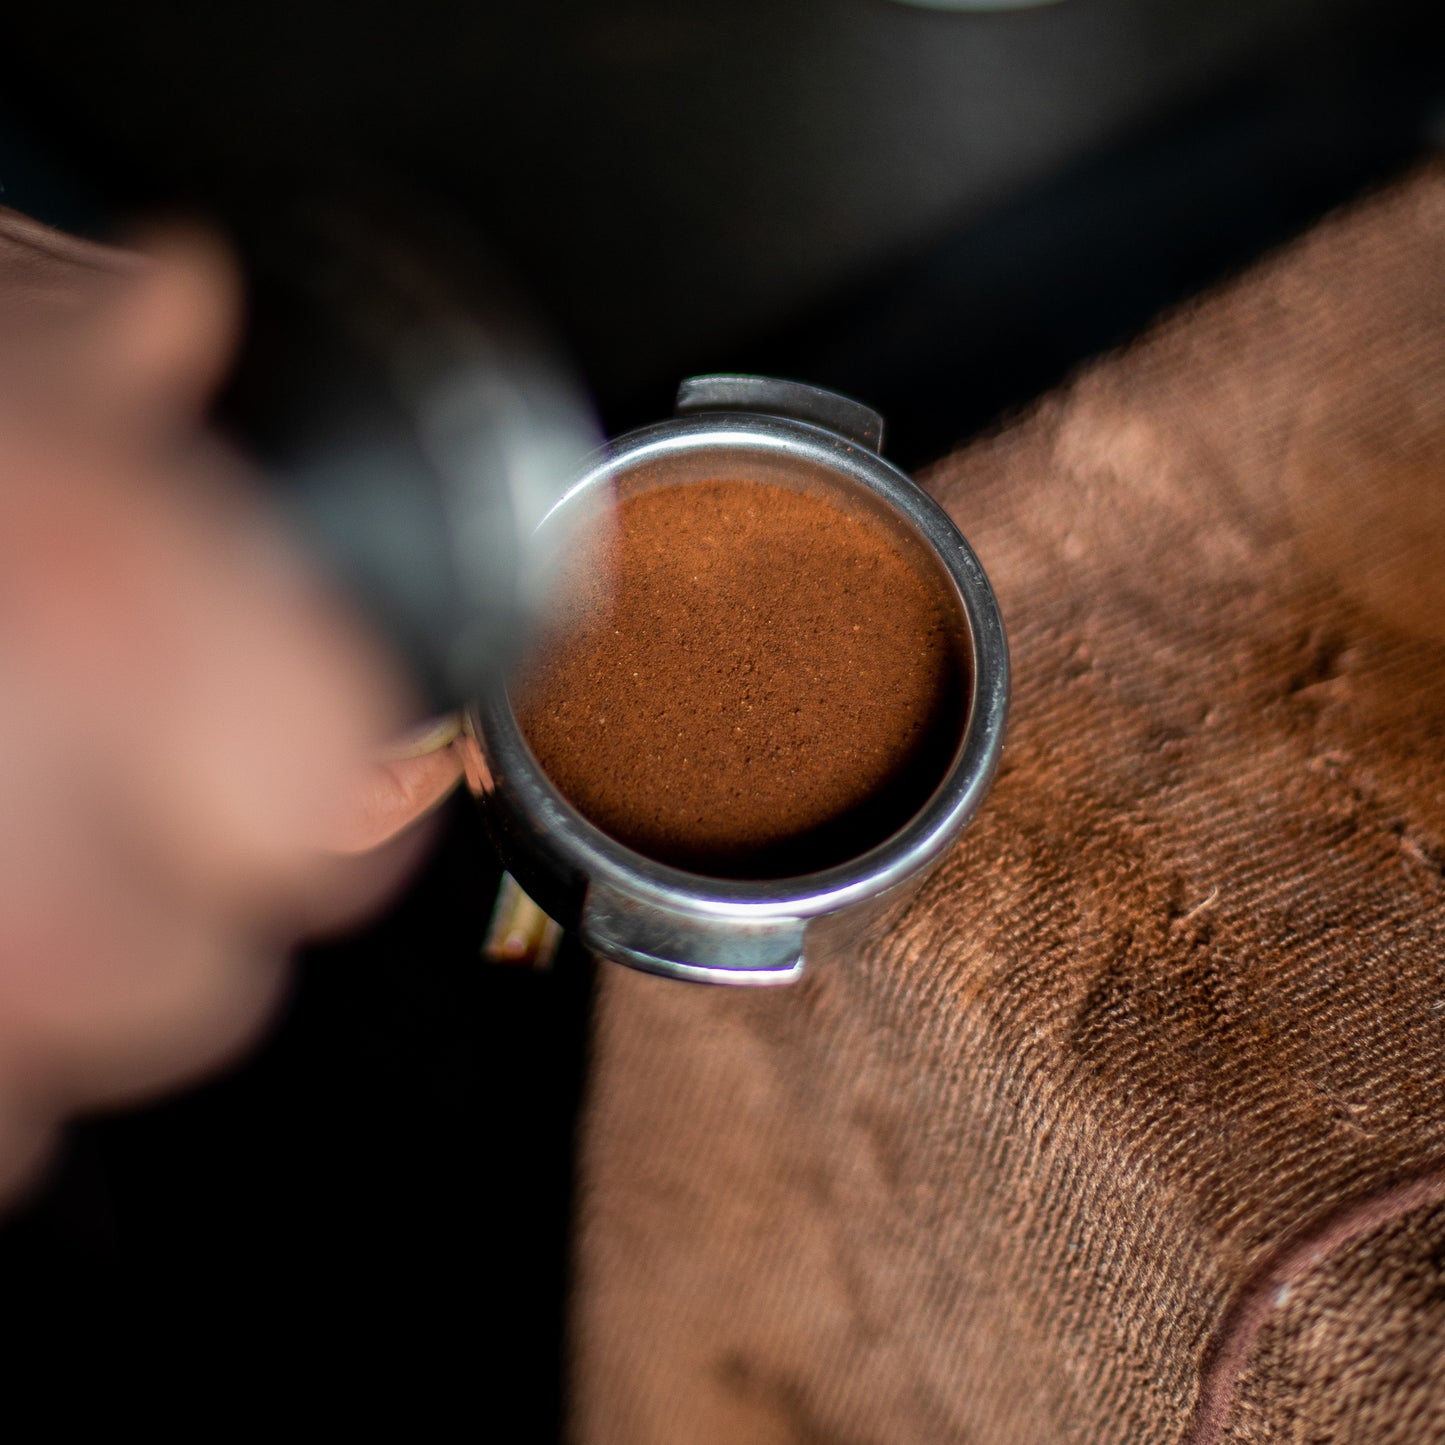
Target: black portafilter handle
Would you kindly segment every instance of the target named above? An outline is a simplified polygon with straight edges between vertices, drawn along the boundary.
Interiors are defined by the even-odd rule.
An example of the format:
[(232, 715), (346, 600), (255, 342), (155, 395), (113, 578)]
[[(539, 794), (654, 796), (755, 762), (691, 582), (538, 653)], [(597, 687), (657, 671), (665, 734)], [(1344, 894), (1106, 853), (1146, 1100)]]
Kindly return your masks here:
[(484, 694), (515, 661), (540, 596), (543, 565), (531, 548), (531, 535), (597, 437), (581, 394), (478, 244), (431, 217), (370, 201), (314, 196), (277, 204), (230, 227), (245, 277), (248, 315), (239, 361), (218, 405), (217, 423), (272, 483), (278, 503), (305, 547), (405, 660), (429, 707), (442, 711)]

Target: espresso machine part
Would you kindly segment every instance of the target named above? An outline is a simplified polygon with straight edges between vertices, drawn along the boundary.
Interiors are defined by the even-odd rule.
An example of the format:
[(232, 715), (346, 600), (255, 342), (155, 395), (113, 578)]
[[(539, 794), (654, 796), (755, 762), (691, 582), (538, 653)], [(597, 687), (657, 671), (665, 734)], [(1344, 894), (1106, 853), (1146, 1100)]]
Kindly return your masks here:
[(757, 375), (690, 377), (678, 390), (674, 417), (620, 436), (588, 458), (540, 530), (555, 541), (599, 503), (658, 485), (691, 485), (725, 479), (760, 480), (818, 497), (882, 530), (936, 595), (967, 660), (968, 686), (950, 762), (938, 784), (907, 822), (857, 855), (822, 870), (756, 879), (705, 876), (636, 852), (595, 826), (552, 784), (525, 739), (505, 686), (486, 690), (467, 708), (459, 746), (496, 850), (515, 882), (504, 887), (489, 942), (544, 957), (547, 935), (534, 923), (550, 918), (596, 956), (660, 976), (697, 982), (750, 986), (790, 984), (808, 967), (848, 954), (862, 932), (920, 885), (972, 819), (988, 792), (1001, 756), (1009, 699), (1009, 653), (997, 600), (979, 559), (944, 509), (880, 454), (883, 418), (860, 402), (805, 384)]

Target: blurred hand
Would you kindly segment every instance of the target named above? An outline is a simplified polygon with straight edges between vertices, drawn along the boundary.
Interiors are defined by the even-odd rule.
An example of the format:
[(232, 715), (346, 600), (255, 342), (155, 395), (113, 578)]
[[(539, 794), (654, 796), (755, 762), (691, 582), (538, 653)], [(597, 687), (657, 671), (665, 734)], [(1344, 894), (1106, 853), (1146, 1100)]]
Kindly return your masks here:
[(44, 1160), (59, 1122), (75, 1111), (134, 1099), (212, 1068), (251, 1039), (283, 989), (285, 950), (302, 934), (352, 921), (395, 888), (424, 841), (412, 824), (449, 793), (461, 770), (445, 734), (387, 745), (408, 714), (405, 690), (389, 663), (279, 534), (239, 462), (204, 434), (198, 419), (234, 345), (238, 290), (226, 256), (203, 236), (174, 234), (131, 256), (69, 239), (0, 210), (0, 1198), (12, 1192)]

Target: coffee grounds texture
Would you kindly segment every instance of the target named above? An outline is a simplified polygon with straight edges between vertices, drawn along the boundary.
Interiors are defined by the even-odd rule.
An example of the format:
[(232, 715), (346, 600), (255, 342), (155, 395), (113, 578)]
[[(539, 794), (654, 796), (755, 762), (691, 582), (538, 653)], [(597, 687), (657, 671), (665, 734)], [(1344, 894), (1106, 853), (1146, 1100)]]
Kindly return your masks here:
[(845, 861), (895, 831), (921, 806), (948, 768), (960, 732), (967, 691), (963, 653), (934, 588), (919, 578), (884, 531), (821, 498), (771, 484), (729, 480), (665, 485), (624, 498), (607, 526), (572, 541), (560, 563), (554, 611), (543, 643), (514, 693), (517, 716), (530, 747), (559, 790), (595, 825), (638, 852), (691, 871), (734, 878), (792, 876)]

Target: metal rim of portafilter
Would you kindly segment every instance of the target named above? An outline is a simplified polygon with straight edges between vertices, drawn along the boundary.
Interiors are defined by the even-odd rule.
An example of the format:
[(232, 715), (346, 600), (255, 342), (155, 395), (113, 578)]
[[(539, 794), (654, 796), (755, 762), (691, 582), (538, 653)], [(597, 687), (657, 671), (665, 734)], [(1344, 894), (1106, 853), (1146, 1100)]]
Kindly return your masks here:
[(952, 762), (931, 795), (904, 825), (853, 859), (817, 872), (759, 881), (713, 878), (675, 868), (626, 847), (589, 822), (554, 786), (528, 748), (504, 685), (492, 687), (466, 711), (468, 775), (504, 865), (531, 897), (596, 955), (656, 974), (707, 983), (786, 984), (809, 965), (852, 944), (870, 920), (921, 882), (977, 812), (998, 767), (1008, 706), (1010, 665), (1002, 620), (991, 585), (974, 551), (945, 511), (900, 470), (879, 456), (883, 420), (861, 404), (816, 388), (759, 377), (706, 377), (683, 383), (675, 418), (631, 432), (594, 454), (537, 530), (558, 529), (618, 483), (725, 476), (731, 470), (813, 492), (881, 524), (937, 589), (956, 620), (969, 667), (967, 704)]

